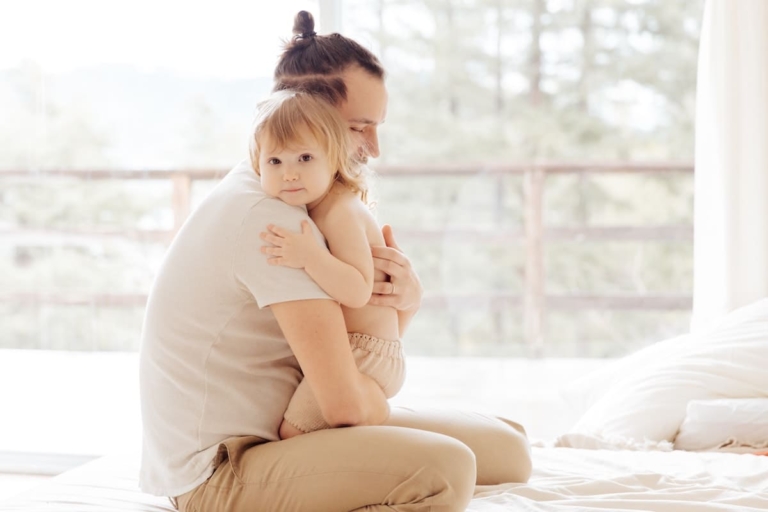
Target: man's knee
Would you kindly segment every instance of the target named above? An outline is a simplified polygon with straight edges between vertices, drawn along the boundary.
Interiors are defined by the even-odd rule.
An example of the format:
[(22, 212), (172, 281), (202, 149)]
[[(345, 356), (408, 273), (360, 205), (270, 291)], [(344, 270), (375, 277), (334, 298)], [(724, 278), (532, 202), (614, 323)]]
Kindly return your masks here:
[(531, 475), (532, 471), (532, 462), (530, 444), (525, 434), (515, 429), (505, 429), (498, 440), (499, 458), (504, 461), (502, 480), (506, 482), (523, 483), (527, 482)]
[(473, 496), (476, 480), (476, 463), (475, 456), (471, 449), (461, 442), (451, 437), (435, 434), (440, 439), (430, 447), (429, 463), (424, 466), (434, 471), (435, 484), (441, 488), (436, 494), (443, 495), (445, 499), (440, 501), (444, 503), (445, 507), (438, 510), (455, 511), (464, 511)]

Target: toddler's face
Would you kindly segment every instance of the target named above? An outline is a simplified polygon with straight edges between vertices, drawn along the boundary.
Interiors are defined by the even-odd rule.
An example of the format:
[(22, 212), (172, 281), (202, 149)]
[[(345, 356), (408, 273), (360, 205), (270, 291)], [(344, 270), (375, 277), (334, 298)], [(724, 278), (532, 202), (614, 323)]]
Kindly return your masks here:
[(309, 131), (305, 129), (297, 141), (285, 148), (277, 148), (267, 133), (258, 139), (261, 150), (259, 157), (259, 166), (262, 188), (268, 195), (278, 198), (291, 205), (306, 205), (310, 208), (324, 197), (332, 185), (332, 180), (335, 173), (331, 170), (327, 155), (322, 147)]

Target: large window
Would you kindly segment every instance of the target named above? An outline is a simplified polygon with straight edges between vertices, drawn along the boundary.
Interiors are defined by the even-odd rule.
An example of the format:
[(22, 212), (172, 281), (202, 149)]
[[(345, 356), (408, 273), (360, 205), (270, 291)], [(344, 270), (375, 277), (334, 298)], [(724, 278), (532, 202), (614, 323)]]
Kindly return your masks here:
[[(472, 355), (618, 356), (688, 328), (692, 279), (693, 136), (697, 50), (703, 1), (633, 0), (450, 0), (403, 2), (392, 0), (346, 0), (343, 27), (381, 55), (389, 73), (390, 107), (383, 139), (380, 218), (395, 225), (417, 263), (432, 300), (414, 326), (411, 343), (422, 353)], [(390, 165), (404, 172), (386, 173)]]
[(181, 216), (205, 194), (215, 180), (196, 181), (186, 188), (187, 177), (173, 172), (192, 169), (207, 169), (212, 179), (247, 156), (247, 134), (256, 101), (271, 89), (271, 74), (284, 38), (289, 38), (294, 14), (301, 8), (317, 11), (317, 2), (295, 0), (270, 4), (229, 0), (206, 5), (183, 2), (154, 2), (46, 1), (16, 2), (0, 20), (0, 111), (0, 292), (0, 348), (106, 351), (137, 351), (144, 300), (163, 253)]
[[(58, 437), (43, 447), (33, 441), (49, 436), (50, 415), (39, 412), (31, 424), (6, 423), (0, 433), (0, 450), (100, 453), (120, 436), (93, 437), (92, 432), (114, 430), (118, 421), (98, 423), (83, 443), (82, 417), (117, 397), (135, 409), (135, 365), (146, 294), (173, 233), (221, 176), (246, 155), (246, 141), (255, 102), (267, 92), (282, 39), (289, 37), (294, 14), (304, 7), (380, 54), (388, 72), (389, 110), (381, 135), (382, 156), (372, 165), (380, 174), (375, 191), (380, 222), (389, 223), (419, 272), (426, 290), (424, 304), (405, 340), (411, 356), (615, 357), (687, 329), (691, 307), (694, 95), (702, 0), (319, 0), (271, 2), (222, 1), (201, 6), (187, 2), (40, 1), (14, 2), (0, 18), (0, 223), (0, 348), (6, 348), (4, 389), (23, 381), (27, 399), (8, 395), (2, 405), (23, 410), (24, 403), (65, 403), (78, 395), (78, 406), (37, 408), (58, 416)], [(128, 437), (136, 433), (134, 412), (118, 425)], [(100, 395), (100, 382), (124, 385)]]
[[(136, 449), (139, 421), (136, 358), (146, 295), (160, 261), (178, 223), (222, 173), (246, 156), (247, 134), (256, 100), (267, 92), (282, 40), (290, 36), (294, 13), (302, 9), (318, 12), (318, 0), (184, 2), (139, 0), (127, 2), (32, 0), (4, 3), (0, 21), (0, 315), (0, 472), (54, 472), (82, 461), (78, 456)], [(185, 170), (208, 170), (203, 179), (190, 182)]]
[[(324, 3), (341, 15), (343, 30), (381, 55), (389, 74), (390, 108), (382, 136), (378, 198), (380, 221), (390, 223), (420, 271), (429, 296), (407, 340), (415, 355), (615, 356), (686, 328), (690, 309), (693, 121), (696, 53), (702, 1), (497, 0), (400, 2), (393, 0), (349, 0)], [(296, 1), (267, 9), (255, 3), (225, 2), (210, 10), (189, 9), (185, 4), (107, 4), (99, 2), (33, 2), (14, 5), (17, 17), (4, 17), (2, 35), (5, 49), (0, 89), (3, 114), (0, 166), (4, 172), (0, 212), (1, 345), (8, 348), (136, 351), (144, 298), (172, 232), (221, 174), (245, 155), (245, 139), (255, 101), (269, 90), (271, 68), (298, 8), (318, 9), (317, 3)], [(52, 15), (38, 18), (37, 8), (44, 8)]]

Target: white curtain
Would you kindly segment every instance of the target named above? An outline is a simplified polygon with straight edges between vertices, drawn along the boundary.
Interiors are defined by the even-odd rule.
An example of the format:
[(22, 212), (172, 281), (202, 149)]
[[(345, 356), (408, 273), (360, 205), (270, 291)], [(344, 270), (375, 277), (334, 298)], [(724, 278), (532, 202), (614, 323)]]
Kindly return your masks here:
[(733, 309), (768, 296), (768, 0), (707, 0), (700, 43), (697, 86), (696, 125), (694, 234), (694, 286), (692, 330), (700, 330)]

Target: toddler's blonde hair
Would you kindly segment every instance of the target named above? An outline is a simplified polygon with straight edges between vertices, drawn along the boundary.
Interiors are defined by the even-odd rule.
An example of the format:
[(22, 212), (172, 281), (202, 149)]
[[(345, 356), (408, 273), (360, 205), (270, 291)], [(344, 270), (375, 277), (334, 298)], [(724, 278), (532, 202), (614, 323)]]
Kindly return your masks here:
[(262, 150), (260, 139), (264, 134), (268, 134), (272, 143), (276, 144), (277, 148), (265, 148), (279, 150), (300, 142), (301, 130), (306, 128), (326, 152), (330, 166), (335, 172), (333, 179), (341, 183), (359, 196), (364, 203), (368, 204), (367, 168), (355, 159), (356, 148), (348, 126), (335, 107), (323, 99), (305, 92), (284, 90), (272, 93), (268, 98), (258, 104), (253, 130), (249, 143), (249, 148), (251, 163), (255, 172), (260, 176), (259, 157)]

